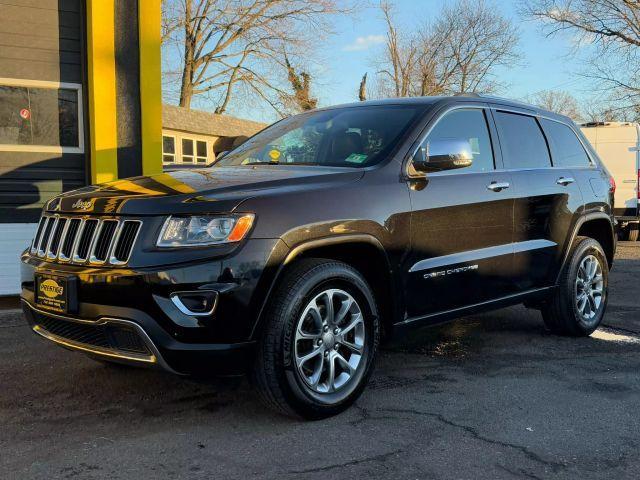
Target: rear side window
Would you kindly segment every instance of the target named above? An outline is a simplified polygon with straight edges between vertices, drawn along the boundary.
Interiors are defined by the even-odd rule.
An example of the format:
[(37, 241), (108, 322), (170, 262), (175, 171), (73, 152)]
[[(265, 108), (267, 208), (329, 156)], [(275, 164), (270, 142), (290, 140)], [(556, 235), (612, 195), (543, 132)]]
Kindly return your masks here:
[(583, 146), (572, 129), (566, 125), (550, 120), (542, 119), (541, 123), (549, 141), (553, 159), (554, 166), (563, 167), (582, 167), (591, 165), (590, 160)]
[(448, 113), (438, 121), (427, 137), (423, 145), (428, 150), (429, 143), (434, 141), (452, 139), (463, 139), (468, 141), (473, 158), (473, 162), (471, 166), (459, 170), (464, 172), (469, 171), (480, 172), (494, 170), (494, 159), (491, 141), (484, 111), (480, 109), (460, 109)]
[(509, 168), (536, 168), (551, 167), (551, 162), (548, 147), (544, 136), (535, 118), (530, 116), (497, 111), (495, 117), (497, 127), (504, 158)]

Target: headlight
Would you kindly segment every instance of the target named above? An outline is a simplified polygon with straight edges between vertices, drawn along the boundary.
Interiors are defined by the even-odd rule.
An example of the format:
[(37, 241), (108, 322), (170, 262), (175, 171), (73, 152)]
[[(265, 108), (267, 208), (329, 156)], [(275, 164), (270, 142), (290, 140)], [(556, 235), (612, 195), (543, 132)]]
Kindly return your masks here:
[(165, 222), (157, 242), (157, 247), (180, 247), (201, 246), (237, 242), (243, 239), (251, 228), (254, 220), (254, 214), (246, 214), (235, 216), (171, 216)]

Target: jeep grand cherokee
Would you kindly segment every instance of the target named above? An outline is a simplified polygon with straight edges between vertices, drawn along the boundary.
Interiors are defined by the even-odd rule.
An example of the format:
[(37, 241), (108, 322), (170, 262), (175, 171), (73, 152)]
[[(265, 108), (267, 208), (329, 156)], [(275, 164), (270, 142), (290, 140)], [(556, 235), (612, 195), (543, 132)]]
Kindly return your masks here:
[(354, 402), (368, 383), (380, 339), (470, 313), (521, 303), (540, 310), (547, 328), (561, 335), (584, 336), (594, 331), (602, 320), (607, 302), (608, 276), (616, 245), (612, 220), (610, 176), (576, 126), (568, 118), (510, 101), (477, 95), (368, 102), (319, 110), (282, 120), (249, 139), (209, 168), (126, 179), (72, 191), (51, 200), (45, 207), (32, 246), (23, 255), (22, 305), (35, 332), (51, 341), (103, 361), (156, 366), (182, 374), (249, 372), (263, 400), (280, 411), (310, 419), (336, 414)]

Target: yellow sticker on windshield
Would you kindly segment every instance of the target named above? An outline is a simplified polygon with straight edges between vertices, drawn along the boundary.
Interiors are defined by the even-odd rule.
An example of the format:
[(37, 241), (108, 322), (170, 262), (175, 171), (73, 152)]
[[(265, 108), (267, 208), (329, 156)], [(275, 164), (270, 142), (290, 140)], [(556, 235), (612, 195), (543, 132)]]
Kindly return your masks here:
[(272, 149), (273, 150), (269, 151), (269, 157), (273, 160), (277, 160), (280, 158), (281, 154), (280, 150)]

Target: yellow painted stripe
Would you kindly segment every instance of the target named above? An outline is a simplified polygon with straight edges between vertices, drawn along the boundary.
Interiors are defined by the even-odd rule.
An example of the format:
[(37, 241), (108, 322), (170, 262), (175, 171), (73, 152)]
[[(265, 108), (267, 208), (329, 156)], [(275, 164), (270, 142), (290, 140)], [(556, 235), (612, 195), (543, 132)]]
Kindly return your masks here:
[(117, 136), (116, 113), (116, 89), (114, 19), (114, 0), (86, 0), (87, 16), (88, 89), (90, 140), (91, 178), (93, 183), (101, 183), (117, 179)]
[(140, 94), (141, 116), (142, 156), (142, 166), (143, 174), (150, 175), (162, 172), (162, 103), (161, 80), (161, 0), (139, 0), (138, 7), (139, 42), (140, 54)]
[(168, 174), (164, 174), (157, 175), (153, 177), (153, 180), (160, 184), (164, 185), (177, 192), (184, 193), (194, 193), (195, 189), (181, 181)]
[(164, 192), (157, 190), (146, 188), (134, 182), (124, 179), (110, 184), (111, 187), (120, 191), (135, 193), (140, 194), (151, 195), (155, 196), (164, 194)]

